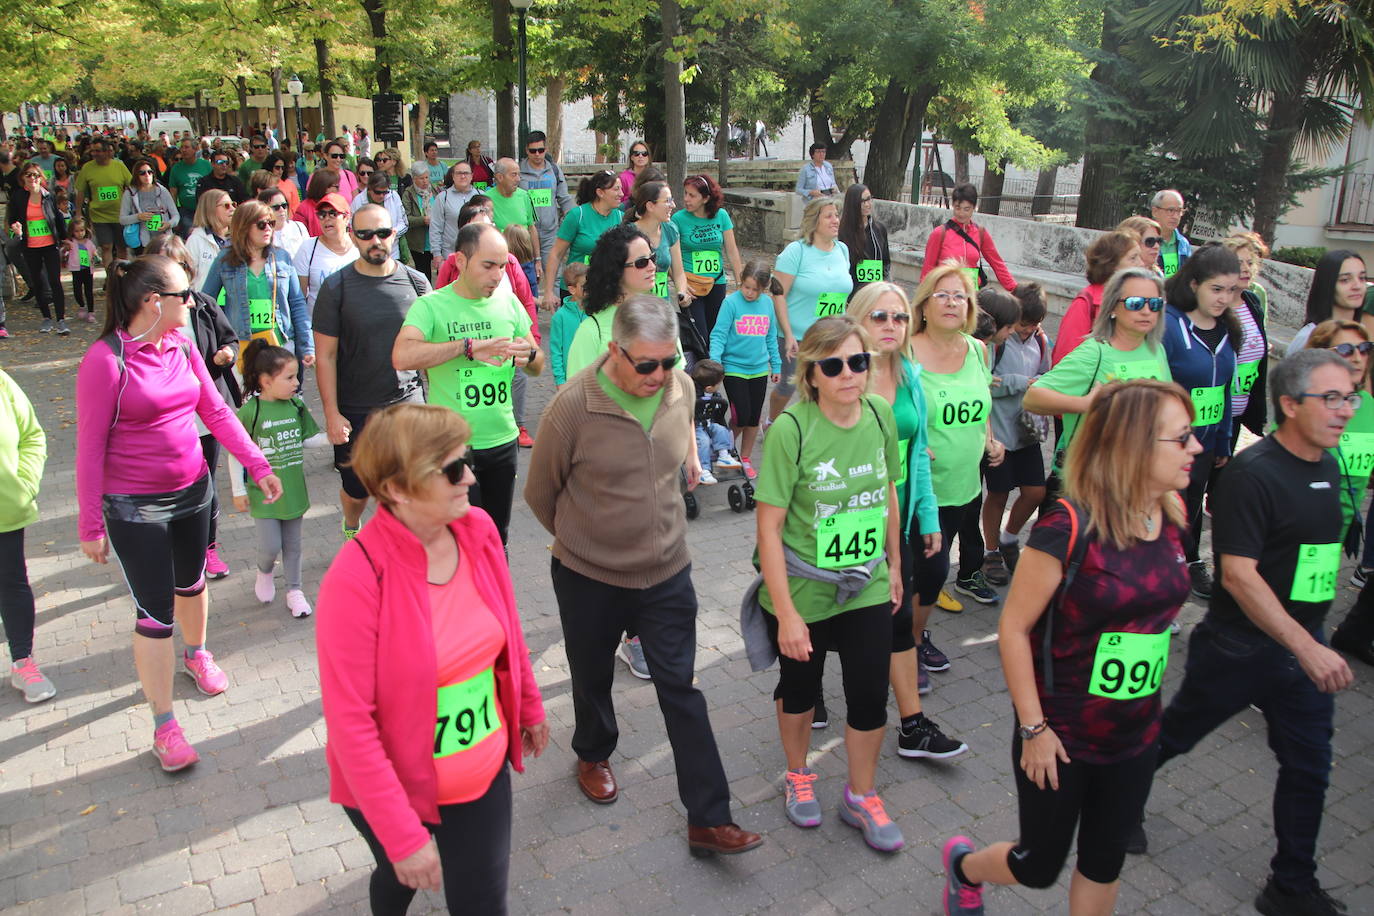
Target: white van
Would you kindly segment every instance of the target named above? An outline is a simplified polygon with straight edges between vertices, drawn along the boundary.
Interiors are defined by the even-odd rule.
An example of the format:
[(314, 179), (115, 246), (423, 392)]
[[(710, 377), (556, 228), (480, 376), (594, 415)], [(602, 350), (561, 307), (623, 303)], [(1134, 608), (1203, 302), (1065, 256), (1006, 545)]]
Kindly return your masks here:
[(148, 125), (149, 136), (157, 138), (160, 133), (165, 132), (170, 139), (174, 131), (181, 131), (183, 136), (191, 135), (193, 128), (188, 118), (178, 112), (162, 112), (149, 120)]

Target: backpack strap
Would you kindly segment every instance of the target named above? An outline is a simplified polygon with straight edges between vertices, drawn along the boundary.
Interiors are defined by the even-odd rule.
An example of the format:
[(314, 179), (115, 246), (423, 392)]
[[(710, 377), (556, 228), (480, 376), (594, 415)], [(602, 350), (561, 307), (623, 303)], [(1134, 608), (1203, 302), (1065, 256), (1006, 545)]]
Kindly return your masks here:
[(1086, 519), (1081, 521), (1079, 512), (1072, 501), (1061, 497), (1057, 502), (1066, 509), (1070, 522), (1068, 549), (1065, 556), (1065, 570), (1060, 584), (1046, 609), (1046, 618), (1042, 641), (1042, 675), (1046, 695), (1054, 696), (1053, 665), (1052, 650), (1053, 646), (1055, 610), (1062, 605), (1064, 597), (1074, 580), (1087, 552), (1088, 540), (1084, 533)]

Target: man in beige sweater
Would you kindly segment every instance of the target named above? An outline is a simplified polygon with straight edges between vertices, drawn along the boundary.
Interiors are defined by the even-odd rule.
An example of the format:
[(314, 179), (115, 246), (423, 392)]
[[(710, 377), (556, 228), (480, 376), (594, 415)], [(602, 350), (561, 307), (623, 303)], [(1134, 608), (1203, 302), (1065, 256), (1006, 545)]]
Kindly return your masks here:
[(552, 572), (573, 686), (578, 786), (591, 801), (608, 805), (619, 798), (609, 759), (619, 738), (611, 695), (616, 651), (623, 631), (638, 632), (657, 693), (675, 760), (680, 796), (688, 812), (688, 842), (693, 854), (736, 853), (757, 847), (763, 839), (731, 823), (728, 786), (702, 694), (693, 686), (697, 601), (691, 578), (684, 505), (679, 492), (679, 470), (685, 462), (691, 486), (701, 475), (693, 432), (694, 385), (677, 367), (677, 319), (665, 301), (638, 295), (618, 308), (606, 354), (570, 379), (545, 410), (531, 459), (524, 499), (534, 514), (554, 538)]

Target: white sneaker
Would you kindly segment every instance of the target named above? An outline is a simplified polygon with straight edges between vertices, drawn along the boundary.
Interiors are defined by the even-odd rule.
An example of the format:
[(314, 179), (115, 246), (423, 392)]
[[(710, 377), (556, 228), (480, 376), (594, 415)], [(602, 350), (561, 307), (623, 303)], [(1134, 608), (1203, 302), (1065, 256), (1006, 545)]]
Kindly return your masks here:
[(254, 589), (255, 595), (261, 603), (266, 604), (271, 603), (275, 597), (274, 573), (257, 571)]
[(302, 618), (310, 616), (314, 611), (301, 589), (289, 589), (286, 594), (285, 604), (294, 618)]
[(709, 470), (703, 469), (701, 475), (699, 482), (702, 485), (714, 485), (718, 483), (718, 481)]
[(714, 464), (718, 467), (736, 469), (741, 467), (741, 462), (737, 459), (726, 450), (722, 449), (718, 453)]

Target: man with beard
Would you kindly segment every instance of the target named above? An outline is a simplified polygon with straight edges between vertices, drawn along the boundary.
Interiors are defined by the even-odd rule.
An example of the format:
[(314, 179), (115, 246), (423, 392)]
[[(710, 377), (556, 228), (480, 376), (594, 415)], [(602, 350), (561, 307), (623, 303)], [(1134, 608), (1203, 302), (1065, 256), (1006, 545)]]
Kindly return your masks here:
[(344, 538), (349, 539), (358, 531), (369, 494), (348, 466), (352, 444), (373, 411), (403, 401), (424, 401), (416, 371), (392, 369), (392, 345), (412, 304), (432, 289), (426, 277), (393, 259), (391, 242), (395, 232), (389, 212), (382, 206), (367, 203), (354, 213), (349, 235), (360, 257), (327, 277), (320, 286), (313, 317), (317, 377), (326, 421), (326, 431), (335, 453), (335, 466), (340, 475)]

